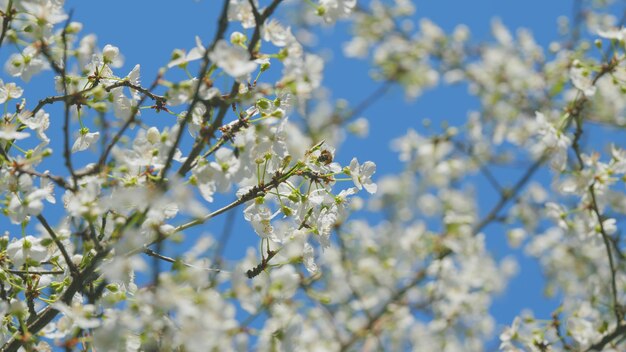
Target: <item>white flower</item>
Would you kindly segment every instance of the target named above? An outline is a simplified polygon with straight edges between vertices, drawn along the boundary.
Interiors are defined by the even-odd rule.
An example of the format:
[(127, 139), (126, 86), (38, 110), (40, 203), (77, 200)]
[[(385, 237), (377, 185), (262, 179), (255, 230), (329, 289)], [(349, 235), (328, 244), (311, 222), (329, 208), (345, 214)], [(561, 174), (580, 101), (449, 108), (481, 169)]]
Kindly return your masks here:
[(368, 53), (369, 45), (368, 40), (362, 37), (355, 36), (348, 42), (343, 45), (343, 51), (346, 56), (352, 58), (366, 58)]
[(105, 61), (105, 62), (110, 63), (114, 61), (119, 55), (119, 48), (108, 44), (104, 46), (102, 54)]
[(96, 307), (91, 304), (83, 304), (80, 302), (73, 302), (71, 306), (70, 306), (58, 301), (50, 305), (64, 315), (59, 321), (58, 325), (60, 330), (68, 331), (75, 327), (83, 329), (89, 329), (97, 327), (100, 325), (100, 320), (91, 316), (96, 316)]
[(515, 317), (514, 321), (510, 327), (506, 327), (499, 337), (501, 341), (501, 347), (500, 345), (501, 350), (504, 346), (510, 345), (511, 341), (516, 339), (520, 325), (520, 319), (519, 317)]
[[(256, 23), (249, 0), (230, 0), (228, 11), (228, 21), (237, 21), (241, 22), (242, 27), (246, 29), (255, 27)], [(258, 1), (254, 1), (256, 7), (258, 8)]]
[[(194, 61), (202, 58), (206, 50), (200, 38), (201, 37), (196, 36), (195, 39), (196, 43), (196, 47), (192, 48), (186, 55), (182, 55), (176, 59), (169, 62), (167, 66), (169, 68), (176, 66), (185, 64), (191, 61)], [(180, 52), (184, 54), (181, 50)]]
[(36, 131), (39, 139), (47, 143), (49, 140), (45, 133), (49, 126), (50, 125), (49, 114), (42, 109), (41, 108), (34, 116), (30, 111), (26, 110), (21, 111), (18, 115), (19, 121), (25, 125), (30, 129)]
[(292, 265), (284, 265), (276, 269), (275, 269), (270, 272), (270, 279), (271, 283), (270, 288), (270, 293), (274, 296), (283, 299), (290, 299), (295, 293), (299, 284), (299, 276), (298, 274)]
[(319, 268), (315, 262), (315, 255), (313, 247), (308, 243), (305, 242), (302, 254), (303, 258), (303, 263), (306, 269), (310, 274), (314, 274), (318, 272)]
[(567, 218), (567, 213), (566, 209), (562, 206), (556, 203), (552, 202), (545, 203), (545, 209), (547, 217), (553, 220), (560, 228), (564, 229), (568, 229)]
[(31, 192), (24, 195), (21, 200), (18, 196), (11, 197), (8, 207), (10, 218), (13, 223), (20, 223), (24, 221), (28, 215), (39, 215), (43, 209), (44, 205), (42, 199), (46, 198), (47, 199), (50, 194), (48, 189), (40, 189), (34, 188)]
[(507, 232), (507, 237), (509, 245), (513, 248), (518, 248), (521, 244), (523, 240), (527, 237), (526, 231), (522, 228), (516, 228)]
[(285, 28), (277, 21), (273, 19), (263, 26), (263, 39), (270, 42), (278, 47), (282, 47), (286, 46), (290, 42), (295, 40), (295, 39), (290, 30), (290, 28)]
[(37, 49), (32, 46), (28, 46), (20, 53), (12, 54), (6, 62), (5, 67), (8, 73), (15, 77), (21, 77), (23, 81), (28, 82), (33, 75), (48, 67), (48, 63), (41, 58)]
[(274, 228), (271, 223), (271, 219), (279, 213), (272, 214), (270, 209), (265, 205), (254, 202), (253, 204), (248, 207), (244, 211), (244, 218), (251, 223), (255, 231), (259, 236), (263, 238), (267, 238), (274, 237)]
[(582, 317), (574, 316), (569, 318), (567, 324), (568, 332), (576, 342), (585, 347), (589, 346), (592, 342), (597, 341), (601, 335), (594, 326), (592, 322)]
[(571, 140), (562, 132), (556, 129), (554, 125), (548, 121), (542, 113), (536, 111), (536, 118), (538, 125), (538, 133), (541, 137), (540, 144), (541, 152), (550, 152), (552, 157), (551, 162), (551, 167), (557, 171), (562, 171), (565, 169), (567, 160), (567, 149), (571, 144)]
[(296, 95), (301, 96), (308, 96), (314, 90), (320, 86), (323, 77), (324, 61), (321, 57), (314, 54), (292, 55), (291, 51), (292, 45), (288, 50), (290, 54), (284, 61), (285, 66), (283, 70), (284, 77), (281, 80), (281, 84), (286, 85), (293, 84)]
[(353, 133), (357, 136), (362, 138), (367, 137), (367, 136), (369, 132), (369, 123), (367, 119), (362, 117), (357, 119), (349, 124), (346, 127), (349, 132)]
[(39, 23), (50, 24), (54, 24), (59, 23), (67, 19), (68, 16), (65, 13), (62, 6), (63, 2), (51, 1), (24, 1), (20, 3), (26, 12), (36, 17)]
[(214, 199), (213, 196), (217, 190), (217, 185), (213, 177), (214, 172), (210, 165), (204, 165), (193, 168), (192, 172), (196, 178), (198, 188), (203, 198), (208, 202), (213, 202)]
[(570, 77), (574, 86), (578, 89), (581, 90), (586, 97), (590, 97), (594, 95), (597, 89), (593, 84), (593, 80), (589, 77), (589, 73), (579, 64), (581, 63), (575, 59), (570, 70)]
[(595, 225), (593, 229), (589, 235), (596, 235), (600, 234), (603, 230), (606, 235), (610, 235), (614, 234), (617, 230), (616, 221), (617, 220), (613, 218), (609, 218), (607, 219), (602, 221), (602, 225), (597, 224), (597, 220), (592, 223), (592, 225)]
[(19, 87), (14, 83), (10, 83), (4, 84), (0, 78), (0, 104), (4, 103), (11, 99), (16, 99), (22, 96), (23, 92), (23, 89)]
[[(118, 87), (111, 90), (113, 107), (115, 116), (122, 119), (127, 119), (131, 117), (133, 105), (135, 105), (133, 101), (124, 95), (124, 87)], [(133, 84), (139, 85), (140, 65), (135, 65), (131, 72), (123, 79)], [(137, 91), (131, 89), (132, 95), (133, 100), (139, 100), (140, 97)], [(139, 110), (135, 115), (140, 115)]]
[(257, 68), (257, 62), (251, 61), (248, 53), (244, 48), (231, 46), (224, 40), (219, 40), (209, 55), (209, 57), (212, 61), (227, 74), (239, 81), (245, 80), (249, 74)]
[(102, 272), (105, 278), (112, 282), (131, 284), (134, 278), (135, 272), (142, 272), (146, 271), (148, 267), (144, 260), (137, 256), (118, 255), (113, 258), (102, 267)]
[(81, 130), (80, 135), (73, 145), (71, 151), (74, 152), (83, 151), (90, 147), (93, 143), (97, 141), (99, 137), (99, 132), (90, 133), (88, 130)]
[(210, 166), (213, 170), (213, 180), (218, 188), (218, 192), (225, 192), (229, 190), (233, 180), (237, 178), (240, 166), (240, 160), (237, 158), (232, 150), (224, 148), (220, 148), (215, 154), (215, 161), (210, 163)]
[(349, 173), (356, 187), (360, 190), (364, 188), (368, 192), (371, 194), (375, 193), (377, 189), (377, 185), (371, 180), (371, 176), (375, 173), (376, 169), (376, 165), (370, 161), (365, 162), (363, 165), (359, 165), (357, 158), (353, 158), (350, 164), (349, 169)]
[(322, 16), (327, 23), (332, 23), (336, 21), (341, 18), (345, 18), (349, 16), (355, 8), (357, 0), (319, 0), (318, 14)]
[(600, 37), (608, 39), (620, 41), (624, 41), (626, 34), (626, 28), (622, 27), (621, 29), (616, 28), (612, 28), (605, 31), (603, 30), (598, 30), (597, 33)]
[(0, 126), (0, 139), (15, 140), (19, 140), (24, 139), (30, 136), (30, 134), (26, 132), (23, 132), (17, 131), (17, 125), (13, 124), (3, 124), (1, 125)]
[(335, 227), (338, 222), (337, 208), (335, 207), (331, 208), (325, 207), (320, 211), (316, 223), (317, 230), (319, 237), (318, 239), (321, 245), (326, 248), (330, 247), (330, 238), (332, 231)]
[(20, 267), (28, 260), (38, 262), (45, 260), (48, 256), (48, 249), (41, 244), (41, 239), (28, 235), (21, 239), (12, 241), (8, 246), (6, 251), (8, 256), (11, 260), (15, 267)]

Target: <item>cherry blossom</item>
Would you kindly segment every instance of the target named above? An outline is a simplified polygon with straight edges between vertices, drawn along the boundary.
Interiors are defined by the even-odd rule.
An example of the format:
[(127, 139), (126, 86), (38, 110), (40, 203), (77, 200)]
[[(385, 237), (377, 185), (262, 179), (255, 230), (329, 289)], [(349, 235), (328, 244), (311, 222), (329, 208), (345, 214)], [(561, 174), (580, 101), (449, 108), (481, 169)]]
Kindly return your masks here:
[(49, 256), (48, 249), (41, 244), (42, 239), (29, 235), (21, 239), (12, 241), (8, 245), (6, 249), (8, 257), (16, 267), (20, 267), (26, 263), (37, 264), (45, 259)]
[(84, 128), (79, 131), (79, 135), (72, 147), (72, 152), (76, 152), (83, 151), (87, 149), (96, 142), (99, 138), (100, 132), (89, 132), (89, 129)]
[(351, 162), (349, 168), (349, 173), (356, 187), (360, 190), (364, 188), (366, 189), (366, 191), (372, 194), (376, 192), (377, 188), (376, 184), (371, 180), (372, 175), (375, 173), (376, 167), (374, 163), (370, 162), (366, 162), (361, 166), (358, 161), (355, 157)]
[(244, 48), (233, 46), (229, 46), (226, 41), (222, 40), (217, 42), (215, 47), (209, 55), (210, 59), (227, 74), (238, 80), (243, 80), (253, 71), (257, 68), (257, 64), (253, 61), (249, 61), (249, 55)]

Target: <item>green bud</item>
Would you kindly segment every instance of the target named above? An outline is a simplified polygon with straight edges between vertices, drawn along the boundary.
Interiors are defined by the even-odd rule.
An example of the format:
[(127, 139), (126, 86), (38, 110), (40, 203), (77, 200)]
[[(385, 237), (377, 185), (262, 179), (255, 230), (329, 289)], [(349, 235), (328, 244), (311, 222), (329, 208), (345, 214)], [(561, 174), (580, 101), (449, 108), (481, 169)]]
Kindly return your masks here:
[(257, 106), (261, 109), (266, 110), (270, 108), (271, 106), (271, 104), (269, 100), (265, 98), (262, 98), (257, 101)]

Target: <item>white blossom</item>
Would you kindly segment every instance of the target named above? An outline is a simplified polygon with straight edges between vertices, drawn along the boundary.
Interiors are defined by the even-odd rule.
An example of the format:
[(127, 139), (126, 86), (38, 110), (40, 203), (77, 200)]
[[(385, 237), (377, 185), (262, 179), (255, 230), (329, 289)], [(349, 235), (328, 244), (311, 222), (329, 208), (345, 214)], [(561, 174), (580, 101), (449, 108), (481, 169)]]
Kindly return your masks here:
[(28, 262), (34, 262), (38, 263), (44, 260), (49, 256), (47, 248), (41, 244), (41, 239), (30, 235), (28, 235), (20, 239), (12, 241), (7, 248), (7, 254), (14, 266), (18, 268)]
[(357, 159), (353, 158), (350, 164), (349, 171), (353, 181), (356, 187), (360, 190), (364, 188), (368, 192), (372, 194), (376, 192), (378, 186), (370, 179), (376, 170), (376, 166), (373, 162), (369, 161), (366, 162), (362, 165), (359, 164)]
[(239, 81), (244, 81), (248, 76), (252, 72), (257, 68), (257, 63), (250, 60), (248, 52), (241, 47), (228, 45), (226, 41), (219, 40), (209, 55), (210, 59), (227, 74)]
[(331, 23), (335, 22), (339, 19), (348, 17), (352, 12), (356, 6), (357, 0), (319, 0), (319, 4), (318, 13), (323, 17), (326, 22)]
[(87, 149), (95, 143), (99, 138), (100, 132), (88, 132), (88, 130), (84, 131), (81, 130), (78, 137), (74, 143), (71, 149), (72, 153), (76, 152), (83, 151)]

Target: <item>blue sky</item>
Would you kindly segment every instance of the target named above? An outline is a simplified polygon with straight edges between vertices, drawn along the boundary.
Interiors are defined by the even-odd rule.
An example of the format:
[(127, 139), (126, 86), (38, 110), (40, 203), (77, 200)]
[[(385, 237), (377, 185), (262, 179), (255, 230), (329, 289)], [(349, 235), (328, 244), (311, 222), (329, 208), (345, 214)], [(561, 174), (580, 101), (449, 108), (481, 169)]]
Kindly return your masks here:
[[(73, 9), (73, 19), (84, 24), (83, 34), (97, 33), (99, 47), (109, 44), (117, 45), (125, 57), (125, 67), (118, 73), (127, 72), (138, 62), (142, 67), (142, 82), (147, 85), (151, 82), (159, 67), (165, 66), (174, 48), (193, 48), (195, 35), (199, 35), (205, 43), (212, 37), (221, 0), (179, 1), (156, 0), (146, 1), (110, 0), (105, 2), (70, 0), (66, 2), (66, 9)], [(420, 129), (422, 119), (428, 118), (435, 122), (446, 120), (453, 122), (463, 121), (470, 109), (479, 107), (477, 102), (467, 94), (466, 86), (459, 86), (427, 92), (415, 101), (408, 102), (397, 86), (362, 115), (370, 120), (370, 136), (364, 139), (349, 136), (338, 152), (337, 159), (345, 164), (355, 155), (360, 161), (371, 160), (377, 163), (379, 176), (399, 170), (401, 165), (389, 147), (390, 140), (404, 134), (408, 128)], [(490, 20), (498, 16), (506, 26), (512, 29), (523, 27), (530, 29), (539, 44), (545, 47), (550, 41), (558, 39), (557, 28), (557, 17), (563, 15), (571, 17), (572, 1), (439, 0), (435, 1), (417, 1), (417, 18), (429, 18), (448, 32), (461, 22), (469, 26), (473, 41), (490, 40)], [(327, 64), (324, 84), (332, 89), (334, 97), (358, 103), (379, 85), (368, 80), (368, 62), (341, 58), (341, 44), (348, 38), (345, 23), (333, 28), (320, 31), (320, 42), (335, 53)], [(536, 263), (516, 253), (521, 265), (520, 272), (504, 295), (496, 300), (492, 310), (499, 324), (507, 324), (525, 307), (533, 308), (539, 316), (547, 317), (557, 306), (557, 301), (546, 301), (542, 293), (543, 279)], [(234, 258), (244, 256), (244, 247), (256, 245), (257, 237), (248, 225), (238, 221), (233, 231), (234, 237), (227, 249), (227, 256)], [(507, 247), (504, 233), (499, 233), (496, 226), (487, 229), (489, 248), (500, 258), (511, 251)], [(39, 99), (52, 91), (52, 86), (43, 86), (28, 92), (29, 99)], [(485, 203), (484, 212), (495, 202), (494, 195), (487, 192), (480, 201)], [(204, 228), (216, 235), (220, 234), (222, 224), (219, 220)], [(498, 176), (513, 181), (518, 178), (507, 171), (497, 171)], [(60, 127), (58, 133), (50, 131), (51, 138), (60, 138)], [(41, 77), (34, 77), (33, 82), (41, 81), (50, 84)], [(12, 81), (3, 73), (2, 78), (6, 81)], [(0, 226), (6, 220), (0, 218)]]

